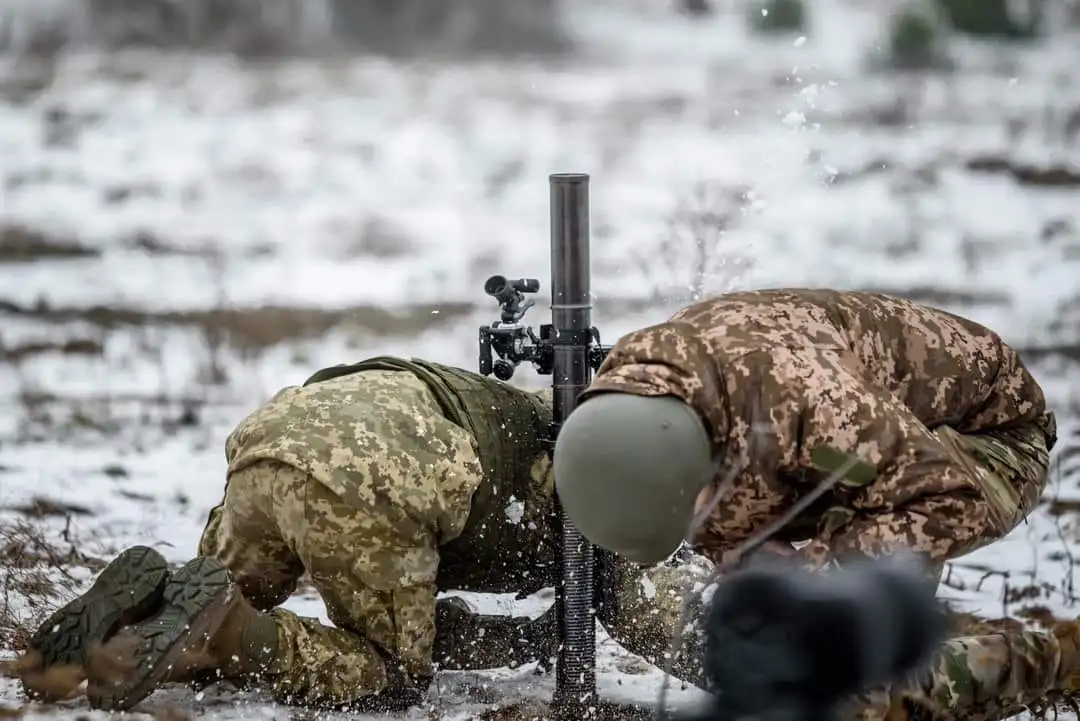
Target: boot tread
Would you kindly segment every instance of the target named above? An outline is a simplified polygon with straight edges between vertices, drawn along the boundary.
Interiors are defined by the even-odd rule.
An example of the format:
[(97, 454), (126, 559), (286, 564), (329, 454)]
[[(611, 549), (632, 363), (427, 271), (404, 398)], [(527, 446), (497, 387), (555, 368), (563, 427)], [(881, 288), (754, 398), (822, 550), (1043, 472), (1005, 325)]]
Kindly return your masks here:
[(29, 647), (40, 654), (43, 667), (85, 664), (87, 651), (94, 642), (104, 642), (123, 625), (137, 622), (150, 615), (161, 602), (169, 573), (167, 562), (159, 552), (147, 546), (134, 546), (124, 551), (103, 569), (88, 591), (74, 599), (50, 615), (39, 627), (29, 642)]
[(200, 557), (191, 561), (175, 573), (164, 589), (164, 605), (156, 615), (127, 629), (138, 639), (130, 661), (134, 668), (133, 673), (116, 684), (96, 681), (91, 673), (86, 695), (92, 708), (110, 711), (126, 711), (148, 697), (186, 651), (196, 651), (216, 630), (224, 614), (214, 612), (226, 609), (233, 589), (229, 572), (223, 564), (211, 557)]

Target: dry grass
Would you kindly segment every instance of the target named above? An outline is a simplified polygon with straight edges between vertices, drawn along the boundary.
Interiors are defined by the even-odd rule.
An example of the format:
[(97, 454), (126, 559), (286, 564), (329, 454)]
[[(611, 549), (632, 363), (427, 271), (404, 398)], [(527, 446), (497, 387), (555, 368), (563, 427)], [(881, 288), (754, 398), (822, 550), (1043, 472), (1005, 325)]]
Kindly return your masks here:
[(197, 329), (208, 338), (220, 339), (223, 344), (243, 352), (257, 352), (286, 342), (315, 339), (338, 327), (379, 336), (412, 335), (467, 317), (474, 311), (475, 305), (466, 303), (438, 304), (438, 313), (433, 313), (433, 305), (427, 304), (395, 309), (372, 305), (330, 309), (288, 307), (224, 308), (187, 312), (166, 312), (101, 306), (58, 308), (43, 304), (27, 306), (0, 300), (0, 313), (28, 319), (50, 325), (76, 322), (89, 324), (105, 331), (125, 327), (185, 327)]
[(100, 255), (100, 251), (68, 240), (51, 238), (45, 234), (20, 225), (10, 224), (0, 226), (0, 263), (26, 263), (44, 260), (53, 260), (57, 259), (95, 257)]
[(666, 221), (666, 228), (655, 246), (639, 249), (631, 256), (649, 285), (653, 301), (669, 304), (695, 302), (714, 292), (730, 290), (752, 265), (752, 259), (745, 246), (745, 240), (729, 233), (740, 223), (743, 216), (752, 205), (754, 195), (752, 189), (742, 186), (730, 186), (709, 182), (697, 182), (678, 202)]
[[(77, 568), (100, 570), (103, 562), (86, 556), (65, 540), (62, 545), (50, 540), (49, 532), (41, 525), (26, 519), (0, 522), (0, 648), (24, 651), (16, 660), (0, 662), (0, 676), (16, 679), (32, 701), (51, 704), (76, 698), (82, 694), (87, 675), (84, 666), (68, 664), (44, 667), (39, 653), (27, 647), (36, 629), (61, 601), (76, 592), (79, 583), (70, 572)], [(101, 678), (111, 678), (131, 670), (117, 665), (100, 645), (89, 649), (90, 665)], [(58, 504), (31, 504), (31, 518), (57, 515)], [(0, 709), (0, 715), (13, 718), (21, 716), (35, 707), (25, 706)]]
[(77, 567), (98, 570), (104, 565), (100, 560), (85, 556), (73, 545), (66, 549), (49, 540), (48, 533), (42, 526), (23, 519), (12, 521), (0, 521), (0, 648), (19, 650), (25, 649), (33, 631), (53, 609), (59, 599), (74, 592), (79, 583), (70, 572)]
[(77, 515), (81, 516), (90, 515), (91, 511), (84, 506), (64, 502), (42, 496), (34, 496), (27, 503), (5, 507), (4, 510), (10, 510), (20, 513), (23, 517), (38, 519), (50, 517), (60, 517), (65, 518)]
[[(85, 665), (61, 665), (44, 667), (39, 652), (28, 648), (29, 640), (36, 629), (58, 604), (74, 593), (80, 585), (70, 571), (79, 568), (97, 571), (103, 567), (103, 561), (83, 555), (65, 532), (61, 543), (51, 541), (48, 530), (34, 522), (21, 518), (14, 521), (0, 521), (0, 648), (22, 651), (17, 659), (0, 662), (0, 676), (17, 680), (32, 703), (13, 708), (0, 708), (0, 718), (16, 718), (83, 695), (88, 676), (100, 684), (116, 683), (129, 677), (134, 669), (132, 645), (139, 640), (132, 636), (119, 635), (102, 644), (94, 644), (88, 649)], [(186, 721), (191, 718), (188, 712), (176, 706), (168, 706), (153, 713), (161, 721)], [(54, 505), (37, 503), (31, 503), (32, 517), (56, 515)], [(206, 661), (194, 656), (184, 658), (185, 663), (195, 666)]]
[(5, 347), (0, 338), (0, 361), (17, 364), (37, 356), (49, 354), (57, 354), (68, 356), (101, 357), (104, 351), (102, 343), (93, 339), (78, 338), (59, 341), (43, 342), (28, 342)]
[(999, 174), (1007, 175), (1021, 185), (1055, 188), (1074, 188), (1080, 186), (1080, 172), (1073, 168), (1065, 166), (1038, 167), (1017, 162), (1005, 157), (993, 156), (985, 156), (970, 159), (966, 163), (966, 168), (970, 171), (978, 173)]

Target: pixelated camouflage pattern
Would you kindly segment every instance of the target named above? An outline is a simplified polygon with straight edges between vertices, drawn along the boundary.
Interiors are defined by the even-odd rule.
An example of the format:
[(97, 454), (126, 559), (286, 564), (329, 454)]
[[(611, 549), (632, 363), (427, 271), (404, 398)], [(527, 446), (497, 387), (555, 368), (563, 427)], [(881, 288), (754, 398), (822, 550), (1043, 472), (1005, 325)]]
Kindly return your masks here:
[[(470, 434), (444, 416), (424, 382), (410, 373), (394, 371), (373, 371), (344, 376), (305, 387), (287, 386), (240, 423), (226, 440), (227, 485), (239, 470), (262, 460), (277, 461), (306, 472), (356, 511), (356, 519), (381, 518), (407, 536), (425, 533), (439, 546), (461, 535), (473, 495), (481, 483), (483, 473)], [(400, 578), (406, 586), (415, 578), (427, 579), (435, 570), (426, 559), (414, 567), (398, 553), (379, 561), (388, 563), (386, 578)]]
[[(245, 598), (257, 609), (272, 612), (278, 628), (278, 657), (264, 676), (276, 700), (285, 703), (319, 705), (352, 702), (389, 688), (387, 679), (430, 675), (438, 556), (430, 523), (401, 523), (402, 513), (363, 514), (309, 474), (282, 462), (263, 460), (245, 466), (231, 474), (223, 504), (214, 509), (200, 542), (199, 554), (217, 557), (228, 567)], [(324, 603), (334, 628), (276, 607), (288, 598), (305, 570)], [(458, 512), (462, 522), (468, 513)]]
[[(908, 681), (862, 694), (844, 703), (838, 721), (902, 721), (918, 719), (962, 719), (966, 721), (1000, 721), (1053, 698), (1055, 692), (1080, 689), (1080, 624), (1060, 623), (1052, 632), (1009, 627), (998, 633), (962, 636), (947, 640), (924, 671)], [(674, 677), (703, 688), (705, 682), (700, 653), (703, 643), (704, 604), (701, 592), (710, 581), (713, 565), (701, 556), (679, 553), (678, 561), (644, 569), (622, 561), (617, 567), (619, 599), (625, 613), (609, 632), (624, 648), (663, 668), (682, 608), (682, 597), (688, 587), (692, 593), (688, 619), (672, 670)]]
[[(223, 504), (214, 509), (200, 543), (200, 554), (216, 556), (229, 567), (246, 598), (259, 610), (271, 610), (289, 597), (306, 568), (336, 628), (279, 608), (271, 611), (278, 628), (278, 657), (261, 679), (280, 703), (320, 706), (350, 703), (405, 682), (404, 671), (423, 677), (432, 670), (431, 647), (437, 636), (432, 615), (436, 586), (430, 583), (372, 589), (367, 582), (371, 576), (359, 561), (367, 557), (368, 529), (384, 539), (393, 535), (376, 518), (358, 529), (355, 511), (307, 474), (280, 462), (260, 461), (232, 475)], [(877, 721), (891, 708), (915, 704), (924, 709), (931, 702), (939, 718), (1004, 719), (1024, 704), (1035, 703), (1068, 674), (1080, 672), (1075, 651), (1070, 667), (1060, 665), (1061, 652), (1052, 634), (1012, 630), (1005, 633), (949, 640), (924, 679), (856, 698), (846, 707), (844, 720)], [(675, 677), (702, 687), (700, 656), (704, 605), (700, 594), (714, 566), (697, 554), (681, 554), (677, 562), (644, 568), (622, 561), (615, 565), (621, 615), (608, 632), (626, 649), (663, 668), (687, 588), (693, 593), (690, 616), (673, 669)], [(489, 652), (471, 659), (476, 667), (506, 666), (520, 661), (520, 651), (496, 638), (474, 640), (471, 647)], [(435, 548), (417, 548), (413, 555), (436, 555)]]
[[(547, 438), (552, 419), (551, 391), (527, 392), (498, 380), (436, 362), (382, 355), (353, 364), (322, 369), (305, 382), (305, 387), (358, 372), (381, 371), (406, 371), (421, 379), (436, 401), (443, 416), (469, 432), (484, 475), (472, 498), (469, 517), (460, 536), (440, 545), (440, 585), (465, 590), (530, 593), (555, 582), (557, 538), (551, 531), (548, 517), (554, 488)], [(527, 579), (522, 579), (518, 558), (530, 558), (532, 569)]]
[[(306, 568), (337, 629), (278, 610), (283, 664), (274, 692), (295, 702), (316, 703), (333, 692), (358, 697), (383, 689), (386, 683), (384, 660), (390, 659), (410, 675), (431, 673), (436, 586), (453, 588), (455, 577), (476, 580), (475, 562), (442, 562), (440, 549), (460, 536), (472, 514), (473, 498), (484, 477), (475, 439), (467, 430), (447, 419), (429, 386), (411, 372), (370, 370), (283, 390), (239, 424), (226, 442), (228, 474), (224, 503), (211, 511), (200, 552), (219, 557), (233, 572), (242, 591), (258, 608), (270, 608), (285, 601)], [(536, 536), (553, 534), (547, 523), (522, 524), (516, 515), (504, 512), (505, 524), (520, 531), (516, 547), (533, 549), (535, 559), (507, 555), (506, 534), (489, 534), (504, 563), (491, 567), (492, 584), (507, 584), (512, 571), (521, 587), (535, 582), (555, 541), (539, 543)], [(545, 450), (524, 471), (527, 483), (537, 488), (520, 511), (540, 516), (549, 506), (554, 486)], [(506, 506), (516, 502), (512, 496), (502, 499)]]
[[(281, 609), (273, 610), (279, 633), (279, 657), (267, 675), (273, 694), (280, 702), (319, 705), (348, 702), (401, 682), (404, 670), (419, 677), (432, 672), (434, 629), (434, 597), (441, 587), (431, 572), (439, 563), (436, 529), (463, 528), (471, 510), (466, 489), (480, 484), (480, 464), (468, 435), (456, 424), (438, 424), (439, 408), (428, 387), (410, 373), (368, 371), (320, 383), (321, 391), (337, 390), (318, 401), (297, 398), (297, 389), (287, 389), (241, 424), (227, 442), (230, 475), (223, 504), (213, 510), (199, 547), (202, 554), (216, 556), (229, 566), (248, 600), (267, 611), (286, 600), (307, 568), (337, 629)], [(662, 667), (679, 613), (687, 576), (696, 594), (712, 566), (700, 557), (675, 566), (668, 564), (644, 569), (622, 562), (616, 568), (621, 616), (608, 631), (627, 649)], [(940, 666), (929, 681), (904, 692), (934, 698), (946, 708), (972, 703), (961, 689), (990, 689), (998, 677), (975, 661), (992, 657), (994, 635), (990, 641), (953, 640), (945, 650), (952, 662)], [(439, 454), (432, 450), (440, 441), (457, 465), (457, 475), (445, 470), (440, 476), (461, 482), (431, 489), (426, 483), (396, 488), (422, 460)], [(702, 683), (698, 657), (702, 604), (696, 600), (673, 671), (689, 683)], [(312, 448), (332, 459), (304, 455), (304, 436), (324, 429), (341, 439), (342, 427), (331, 422), (342, 405), (370, 411), (343, 413), (356, 437), (341, 447), (316, 439)], [(539, 460), (531, 473), (539, 488), (532, 501), (540, 506), (551, 499), (550, 465)], [(322, 478), (361, 480), (364, 485), (351, 486), (353, 496), (369, 499), (366, 514)], [(1032, 652), (1026, 657), (1030, 666), (1045, 669), (1053, 657)], [(1038, 650), (1041, 636), (1017, 636), (1020, 647)], [(983, 449), (984, 456), (1007, 458), (1012, 447)], [(1002, 696), (1020, 698), (1025, 691), (1014, 683)], [(519, 558), (521, 576), (529, 575), (531, 558)], [(504, 658), (482, 658), (481, 665), (507, 665)], [(417, 512), (425, 493), (431, 502), (425, 515)]]
[[(812, 567), (852, 554), (875, 556), (905, 547), (936, 565), (1002, 535), (1012, 514), (1000, 503), (1006, 485), (1022, 500), (1037, 497), (1045, 481), (1045, 454), (1055, 443), (1054, 425), (1041, 389), (1014, 351), (991, 330), (948, 313), (882, 294), (789, 289), (727, 294), (683, 308), (668, 321), (629, 334), (618, 341), (583, 397), (611, 391), (680, 397), (699, 411), (723, 460), (717, 482), (733, 467), (742, 469), (735, 484), (696, 538), (698, 548), (717, 561), (768, 523), (773, 522), (833, 470), (814, 463), (824, 456), (856, 457), (872, 470), (868, 477), (846, 478), (800, 521), (814, 530), (802, 552)], [(944, 426), (970, 437), (991, 436), (979, 447), (997, 459), (982, 472), (971, 472), (966, 449), (962, 459), (930, 430)], [(984, 490), (989, 476), (996, 493), (993, 504)], [(1018, 438), (1001, 433), (1015, 428)]]

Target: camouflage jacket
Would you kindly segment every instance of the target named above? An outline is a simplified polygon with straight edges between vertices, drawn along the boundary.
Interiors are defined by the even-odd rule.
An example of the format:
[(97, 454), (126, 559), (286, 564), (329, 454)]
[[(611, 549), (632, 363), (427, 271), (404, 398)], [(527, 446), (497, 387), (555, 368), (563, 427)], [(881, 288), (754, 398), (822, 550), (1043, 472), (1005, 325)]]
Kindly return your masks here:
[[(357, 524), (372, 513), (409, 534), (409, 540), (386, 539), (387, 548), (397, 548), (401, 563), (385, 565), (392, 570), (382, 582), (390, 589), (436, 573), (439, 588), (488, 592), (534, 592), (555, 574), (557, 542), (548, 519), (553, 506), (554, 488), (550, 458), (542, 437), (550, 422), (551, 392), (527, 392), (493, 379), (424, 361), (379, 357), (351, 365), (322, 370), (303, 386), (286, 387), (240, 423), (226, 441), (226, 457), (230, 474), (264, 459), (282, 462), (304, 471), (357, 511)], [(455, 389), (446, 384), (450, 374), (461, 376)], [(406, 572), (404, 559), (412, 559), (413, 568)]]
[(716, 561), (790, 509), (797, 499), (828, 475), (820, 459), (857, 457), (862, 469), (837, 485), (827, 502), (845, 511), (843, 530), (831, 527), (825, 513), (811, 513), (805, 556), (812, 566), (847, 553), (874, 555), (903, 546), (937, 563), (962, 551), (985, 526), (985, 519), (971, 517), (983, 504), (970, 503), (979, 492), (973, 480), (929, 430), (945, 424), (963, 433), (1005, 427), (1038, 418), (1047, 409), (1043, 393), (1014, 350), (987, 328), (945, 312), (879, 294), (820, 290), (783, 289), (727, 294), (686, 307), (664, 322), (620, 338), (584, 396), (610, 390), (645, 395), (675, 395), (698, 410), (723, 461), (716, 482), (736, 471), (734, 484), (695, 540), (701, 550)]

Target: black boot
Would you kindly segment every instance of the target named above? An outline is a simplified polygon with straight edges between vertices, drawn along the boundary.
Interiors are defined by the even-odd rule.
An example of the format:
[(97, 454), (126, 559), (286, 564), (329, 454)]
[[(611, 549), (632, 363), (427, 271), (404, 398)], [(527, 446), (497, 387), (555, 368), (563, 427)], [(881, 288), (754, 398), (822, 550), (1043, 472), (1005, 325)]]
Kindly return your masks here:
[(262, 675), (277, 656), (277, 627), (273, 617), (251, 607), (240, 594), (225, 566), (212, 557), (198, 557), (173, 574), (164, 591), (164, 600), (158, 612), (141, 622), (126, 628), (104, 647), (103, 654), (118, 671), (88, 668), (87, 695), (91, 708), (109, 711), (125, 711), (136, 705), (162, 684), (174, 682), (191, 682), (212, 672), (219, 678), (241, 680)]
[[(169, 577), (167, 562), (157, 550), (144, 546), (134, 546), (124, 551), (105, 567), (90, 589), (53, 613), (42, 623), (29, 642), (29, 652), (36, 655), (42, 671), (54, 666), (85, 666), (89, 649), (96, 644), (105, 642), (123, 626), (140, 621), (152, 614), (162, 603), (164, 589)], [(36, 691), (23, 685), (28, 696), (37, 696)]]

